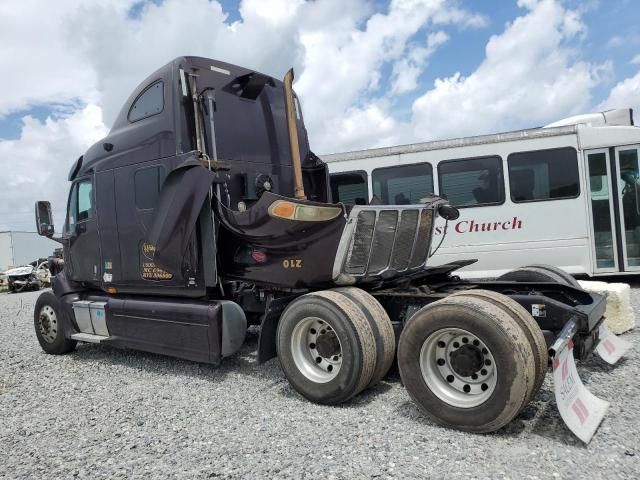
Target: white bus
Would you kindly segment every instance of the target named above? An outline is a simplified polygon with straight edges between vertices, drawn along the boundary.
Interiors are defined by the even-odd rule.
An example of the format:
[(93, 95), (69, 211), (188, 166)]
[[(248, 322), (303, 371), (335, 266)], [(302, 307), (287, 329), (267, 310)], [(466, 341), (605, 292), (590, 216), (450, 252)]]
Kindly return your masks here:
[(446, 230), (444, 241), (430, 263), (434, 265), (475, 257), (478, 262), (463, 269), (461, 275), (467, 277), (494, 277), (524, 264), (553, 264), (573, 274), (593, 276), (612, 274), (630, 274), (640, 272), (640, 191), (639, 168), (640, 128), (633, 126), (632, 110), (624, 109), (573, 117), (544, 127), (511, 132), (327, 155), (322, 157), (329, 165), (333, 200), (348, 203), (367, 203), (373, 200), (383, 204), (401, 204), (416, 203), (433, 192), (448, 198), (451, 204), (460, 208), (460, 218), (445, 225), (444, 219), (438, 219), (432, 248), (436, 247)]

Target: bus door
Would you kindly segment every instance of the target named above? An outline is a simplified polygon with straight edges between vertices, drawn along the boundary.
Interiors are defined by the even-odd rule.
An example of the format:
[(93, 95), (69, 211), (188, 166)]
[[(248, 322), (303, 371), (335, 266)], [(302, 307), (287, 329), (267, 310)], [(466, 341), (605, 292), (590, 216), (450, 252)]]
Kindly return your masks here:
[(620, 227), (625, 271), (640, 271), (640, 186), (639, 163), (639, 146), (615, 147), (615, 161), (617, 185), (617, 198), (620, 215)]
[(589, 196), (592, 224), (594, 259), (594, 273), (610, 273), (620, 271), (640, 271), (640, 200), (639, 155), (638, 146), (607, 149), (589, 150), (584, 153), (589, 179)]

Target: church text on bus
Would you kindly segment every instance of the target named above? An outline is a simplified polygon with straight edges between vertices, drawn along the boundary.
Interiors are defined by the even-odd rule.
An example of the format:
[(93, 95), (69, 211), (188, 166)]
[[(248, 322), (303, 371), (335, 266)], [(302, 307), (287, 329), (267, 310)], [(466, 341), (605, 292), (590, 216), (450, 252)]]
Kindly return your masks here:
[[(522, 229), (522, 220), (514, 216), (513, 219), (506, 221), (482, 222), (477, 222), (474, 220), (461, 220), (457, 222), (452, 226), (454, 231), (459, 234), (472, 233), (518, 230)], [(451, 232), (448, 225), (435, 226), (435, 234), (440, 235), (447, 231)]]

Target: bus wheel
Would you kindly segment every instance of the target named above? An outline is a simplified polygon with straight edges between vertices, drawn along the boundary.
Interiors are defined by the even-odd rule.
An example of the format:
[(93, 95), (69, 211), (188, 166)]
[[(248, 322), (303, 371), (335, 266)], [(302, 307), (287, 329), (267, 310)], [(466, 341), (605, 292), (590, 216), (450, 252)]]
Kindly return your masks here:
[(533, 387), (526, 402), (527, 403), (533, 399), (541, 387), (544, 381), (548, 366), (548, 355), (546, 343), (543, 333), (535, 320), (524, 307), (510, 297), (493, 291), (476, 289), (471, 289), (465, 291), (457, 292), (451, 295), (453, 297), (459, 297), (463, 296), (468, 297), (485, 299), (500, 308), (512, 317), (519, 325), (524, 332), (530, 344), (532, 349), (535, 368), (535, 379)]
[(277, 331), (277, 350), (280, 363), (285, 375), (294, 389), (311, 401), (323, 404), (336, 404), (346, 401), (367, 387), (373, 376), (377, 358), (374, 334), (363, 310), (352, 300), (343, 293), (336, 291), (328, 290), (315, 292), (301, 296), (288, 305), (280, 318)]
[(60, 303), (56, 296), (51, 292), (48, 291), (43, 293), (38, 297), (34, 310), (34, 325), (37, 338), (40, 345), (45, 352), (51, 354), (64, 354), (73, 351), (76, 346), (76, 341), (69, 339), (65, 337), (64, 321)]
[(535, 367), (532, 349), (525, 333), (514, 316), (487, 299), (458, 296), (446, 298), (423, 307), (408, 320), (401, 335), (398, 347), (398, 363), (402, 380), (410, 395), (424, 414), (439, 424), (472, 432), (488, 432), (497, 430), (512, 420), (527, 402), (535, 382)]
[(517, 268), (499, 277), (498, 280), (516, 281), (525, 282), (554, 282), (559, 283), (576, 288), (581, 288), (577, 280), (572, 276), (563, 270), (557, 267), (549, 265), (530, 265)]
[(364, 313), (372, 330), (376, 344), (376, 355), (377, 359), (376, 364), (372, 378), (367, 388), (376, 384), (385, 377), (394, 361), (396, 349), (395, 340), (395, 335), (391, 321), (387, 313), (377, 299), (367, 292), (361, 289), (353, 287), (345, 287), (334, 290), (343, 294), (356, 303)]

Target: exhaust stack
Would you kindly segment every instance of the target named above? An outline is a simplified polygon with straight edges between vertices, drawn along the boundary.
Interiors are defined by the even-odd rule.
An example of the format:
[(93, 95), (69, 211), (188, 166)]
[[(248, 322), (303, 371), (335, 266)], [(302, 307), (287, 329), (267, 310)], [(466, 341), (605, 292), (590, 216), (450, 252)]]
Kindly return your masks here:
[(294, 72), (291, 68), (286, 74), (283, 81), (284, 82), (287, 122), (293, 166), (294, 180), (294, 198), (300, 200), (306, 200), (303, 183), (302, 172), (297, 128), (296, 123), (296, 117), (293, 92), (292, 85), (294, 77)]

